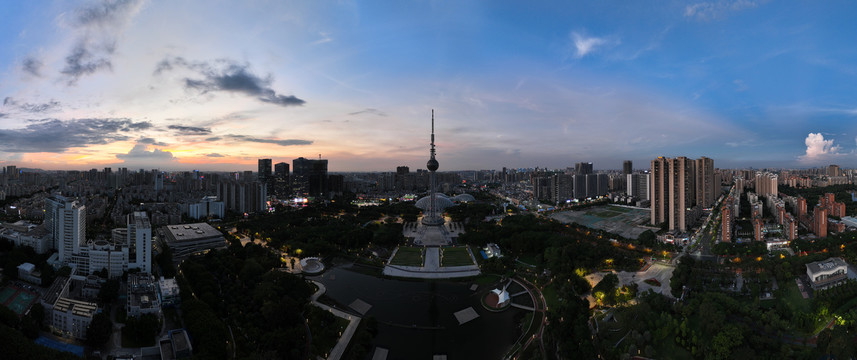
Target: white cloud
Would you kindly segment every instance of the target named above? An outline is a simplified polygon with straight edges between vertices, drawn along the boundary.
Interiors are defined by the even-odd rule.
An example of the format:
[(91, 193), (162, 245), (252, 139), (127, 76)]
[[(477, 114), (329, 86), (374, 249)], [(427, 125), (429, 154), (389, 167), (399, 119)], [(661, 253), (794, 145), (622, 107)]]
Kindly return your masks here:
[(614, 42), (609, 39), (604, 37), (590, 37), (573, 31), (571, 35), (575, 49), (575, 58), (581, 58), (601, 47), (608, 45)]
[(834, 145), (834, 139), (825, 140), (823, 133), (809, 133), (805, 139), (806, 151), (805, 155), (799, 156), (799, 161), (806, 163), (813, 163), (829, 159), (831, 157), (841, 155), (839, 152), (842, 147)]
[(702, 2), (686, 6), (684, 14), (685, 17), (694, 17), (698, 20), (705, 21), (713, 20), (724, 16), (730, 13), (758, 7), (760, 1), (742, 0), (716, 0), (718, 1)]

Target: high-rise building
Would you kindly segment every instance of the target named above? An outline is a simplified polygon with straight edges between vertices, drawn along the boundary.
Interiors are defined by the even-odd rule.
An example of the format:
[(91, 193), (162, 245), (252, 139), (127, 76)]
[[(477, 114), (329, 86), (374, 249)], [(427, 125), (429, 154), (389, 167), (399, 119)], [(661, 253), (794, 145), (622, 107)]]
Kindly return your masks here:
[(274, 165), (274, 176), (281, 179), (288, 179), (290, 171), (290, 165), (285, 162), (281, 162)]
[(86, 207), (76, 201), (71, 200), (61, 196), (54, 196), (46, 199), (45, 214), (45, 224), (58, 252), (59, 261), (66, 265), (70, 262), (73, 254), (80, 252), (81, 246), (86, 244)]
[(726, 202), (722, 208), (721, 213), (721, 241), (727, 243), (732, 243), (732, 238), (733, 210), (731, 196)]
[(719, 184), (715, 184), (714, 175), (714, 167), (712, 158), (702, 157), (699, 159), (695, 160), (695, 193), (696, 197), (695, 204), (704, 208), (708, 208), (712, 206), (716, 200), (716, 193), (719, 189)]
[(164, 173), (160, 171), (156, 170), (154, 170), (155, 174), (153, 175), (155, 176), (154, 181), (154, 187), (155, 191), (160, 191), (164, 190)]
[(825, 238), (827, 235), (827, 213), (824, 207), (820, 205), (816, 205), (813, 214), (813, 231), (818, 238)]
[(632, 173), (633, 169), (632, 162), (631, 160), (627, 160), (623, 161), (623, 175), (627, 175)]
[(842, 174), (840, 167), (837, 165), (832, 164), (828, 166), (827, 172), (827, 176), (831, 177), (834, 176), (841, 176)]
[(669, 230), (677, 230), (683, 232), (687, 230), (687, 212), (693, 205), (693, 195), (694, 189), (692, 180), (693, 161), (685, 157), (669, 158), (660, 157), (651, 161), (652, 170), (651, 189), (651, 224), (655, 225), (666, 222)]
[(587, 196), (587, 175), (583, 175), (575, 174), (573, 177), (573, 194), (574, 198), (579, 199), (585, 199)]
[(580, 162), (575, 164), (575, 175), (583, 175), (592, 174), (593, 172), (593, 165), (590, 161), (589, 163)]
[(649, 185), (650, 174), (627, 174), (627, 181), (626, 183), (627, 187), (626, 194), (635, 198), (639, 200), (650, 200), (649, 197), (650, 183)]
[(274, 165), (274, 173), (275, 183), (273, 191), (274, 194), (279, 197), (284, 197), (288, 195), (291, 190), (290, 173), (290, 165), (285, 162), (281, 162)]
[(257, 176), (259, 181), (265, 183), (272, 178), (272, 159), (258, 159), (258, 171)]
[(145, 212), (133, 212), (127, 216), (127, 239), (129, 251), (128, 252), (128, 269), (140, 269), (140, 272), (151, 273), (152, 253), (152, 231), (150, 222)]
[(310, 196), (326, 198), (328, 191), (328, 160), (324, 159), (308, 159), (301, 157), (293, 160), (292, 167), (294, 178), (294, 184), (296, 192)]
[(755, 191), (758, 195), (762, 196), (766, 196), (778, 195), (778, 175), (771, 173), (766, 172), (764, 173), (760, 172), (755, 174)]

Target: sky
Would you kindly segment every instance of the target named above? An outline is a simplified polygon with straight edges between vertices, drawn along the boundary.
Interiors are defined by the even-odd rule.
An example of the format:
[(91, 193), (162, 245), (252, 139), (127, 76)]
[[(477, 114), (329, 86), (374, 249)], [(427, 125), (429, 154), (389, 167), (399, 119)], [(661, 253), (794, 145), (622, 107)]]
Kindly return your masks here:
[(428, 158), (431, 112), (434, 108), (439, 171), (535, 167), (564, 168), (578, 162), (593, 162), (596, 169), (618, 169), (626, 159), (642, 170), (657, 156), (711, 157), (716, 167), (799, 168), (833, 164), (857, 168), (857, 3), (842, 1), (665, 1), (656, 3), (619, 1), (155, 1), (133, 0), (89, 1), (0, 1), (0, 165), (60, 170), (117, 167), (175, 170), (254, 170), (260, 157), (289, 163), (296, 157), (328, 158), (330, 171), (393, 171), (399, 164), (423, 169)]

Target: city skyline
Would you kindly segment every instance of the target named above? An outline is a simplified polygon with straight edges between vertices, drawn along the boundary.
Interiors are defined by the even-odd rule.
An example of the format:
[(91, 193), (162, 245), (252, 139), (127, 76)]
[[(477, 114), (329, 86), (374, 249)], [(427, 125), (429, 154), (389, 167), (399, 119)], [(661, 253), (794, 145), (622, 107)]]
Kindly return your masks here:
[(235, 171), (256, 169), (258, 158), (290, 163), (298, 157), (330, 159), (330, 171), (389, 171), (402, 164), (417, 170), (425, 160), (427, 123), (432, 108), (437, 110), (438, 155), (446, 171), (532, 167), (565, 168), (577, 162), (592, 162), (596, 169), (621, 169), (622, 160), (632, 160), (638, 167), (659, 156), (711, 157), (721, 167), (814, 167), (834, 163), (846, 167), (857, 166), (857, 101), (854, 97), (857, 55), (847, 35), (857, 29), (850, 17), (857, 5), (726, 1), (662, 4), (655, 10), (644, 4), (606, 3), (557, 5), (538, 2), (523, 9), (510, 2), (474, 3), (309, 3), (263, 2), (237, 5), (185, 2), (178, 4), (128, 0), (42, 3), (4, 2), (6, 21), (0, 25), (0, 35), (8, 45), (0, 49), (0, 165), (57, 170), (114, 167)]

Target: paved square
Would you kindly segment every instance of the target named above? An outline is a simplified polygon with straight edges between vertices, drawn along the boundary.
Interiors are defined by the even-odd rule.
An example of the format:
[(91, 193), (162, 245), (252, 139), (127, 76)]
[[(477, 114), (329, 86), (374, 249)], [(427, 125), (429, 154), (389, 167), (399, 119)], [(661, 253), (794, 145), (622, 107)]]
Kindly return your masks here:
[(475, 319), (479, 317), (479, 316), (473, 308), (474, 307), (469, 307), (465, 309), (454, 313), (454, 314), (460, 325), (466, 323)]
[(357, 299), (349, 305), (350, 308), (356, 310), (360, 315), (364, 315), (373, 307), (369, 304), (365, 302), (360, 299)]

